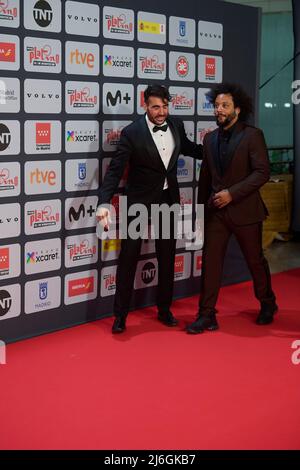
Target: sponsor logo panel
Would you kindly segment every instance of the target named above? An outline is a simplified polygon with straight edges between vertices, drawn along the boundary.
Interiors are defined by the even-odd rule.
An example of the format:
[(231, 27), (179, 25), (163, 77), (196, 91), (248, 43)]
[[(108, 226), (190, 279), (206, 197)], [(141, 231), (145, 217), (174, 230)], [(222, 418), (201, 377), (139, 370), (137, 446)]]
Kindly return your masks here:
[(187, 47), (195, 47), (196, 37), (196, 24), (194, 19), (184, 18), (172, 16), (169, 19), (169, 41), (170, 45), (180, 46)]
[(40, 240), (32, 242), (26, 242), (24, 249), (24, 256), (25, 274), (29, 275), (38, 273), (51, 271), (60, 269), (61, 265), (61, 238), (54, 238), (52, 239)]
[(101, 270), (101, 297), (105, 297), (110, 296), (115, 294), (116, 286), (116, 274), (117, 266), (109, 266), (111, 267), (106, 267)]
[(68, 268), (89, 264), (97, 263), (98, 259), (98, 240), (95, 233), (89, 233), (91, 234), (78, 235), (65, 238), (65, 266)]
[(201, 276), (202, 270), (202, 251), (198, 251), (194, 252), (194, 258), (193, 275), (194, 277)]
[(103, 143), (103, 150), (107, 152), (111, 152), (115, 151), (119, 142), (122, 130), (133, 121), (103, 121), (102, 141)]
[(21, 246), (18, 244), (13, 244), (11, 245), (5, 245), (0, 246), (0, 280), (17, 277), (20, 275), (21, 269)]
[(61, 161), (57, 160), (51, 160), (47, 161), (27, 161), (25, 164), (25, 194), (29, 195), (34, 194), (44, 194), (57, 193), (61, 191), (61, 183), (62, 179), (61, 172)]
[(214, 130), (218, 127), (216, 123), (213, 121), (198, 121), (197, 124), (197, 135), (196, 140), (197, 144), (203, 144), (203, 141), (206, 134)]
[(61, 201), (57, 199), (55, 200), (38, 201), (30, 202), (26, 202), (24, 212), (25, 214), (25, 235), (31, 235), (43, 233), (58, 232), (61, 228)]
[(185, 129), (186, 134), (190, 141), (191, 140), (193, 143), (195, 140), (195, 125), (193, 121), (183, 121)]
[(99, 84), (95, 82), (85, 82), (67, 81), (65, 91), (65, 108), (67, 113), (72, 114), (99, 114)]
[(103, 114), (133, 114), (134, 110), (134, 86), (130, 84), (112, 83), (104, 83), (103, 88)]
[(166, 77), (166, 52), (161, 50), (151, 49), (143, 49), (139, 48), (137, 51), (137, 69), (139, 78), (153, 79), (164, 80)]
[(24, 108), (26, 113), (36, 113), (57, 114), (61, 112), (62, 100), (62, 85), (60, 81), (56, 80), (45, 80), (25, 79), (24, 84)]
[(0, 121), (0, 157), (3, 155), (18, 155), (20, 152), (20, 121), (8, 120), (7, 121), (3, 120), (4, 121)]
[(99, 75), (100, 55), (99, 44), (80, 42), (67, 41), (65, 47), (66, 51), (65, 55), (66, 67), (66, 74), (84, 75), (88, 75), (97, 76)]
[(100, 33), (100, 9), (98, 5), (83, 2), (71, 1), (66, 1), (65, 6), (65, 29), (68, 34), (80, 35), (85, 36), (98, 37)]
[(24, 8), (24, 25), (26, 29), (32, 30), (52, 32), (61, 32), (61, 0), (26, 0), (26, 8)]
[(220, 23), (211, 22), (203, 21), (198, 21), (198, 47), (201, 49), (206, 49), (211, 50), (222, 51), (223, 47), (223, 25)]
[(139, 11), (138, 14), (138, 41), (151, 43), (162, 44), (166, 44), (166, 16), (164, 15), (147, 12)]
[(158, 282), (158, 268), (157, 259), (151, 259), (138, 262), (137, 267), (134, 286), (135, 289), (147, 288), (148, 287), (156, 286)]
[(195, 54), (190, 53), (170, 51), (169, 56), (169, 76), (170, 80), (181, 81), (195, 81), (196, 70), (195, 61)]
[(115, 77), (130, 78), (134, 77), (134, 49), (131, 47), (118, 46), (108, 45), (103, 45), (103, 76)]
[(180, 155), (177, 164), (177, 177), (179, 182), (189, 182), (193, 181), (194, 173), (194, 159), (190, 157), (186, 156)]
[(20, 7), (19, 0), (1, 0), (0, 5), (0, 27), (3, 27), (18, 28), (20, 24)]
[(61, 153), (61, 121), (25, 121), (25, 154), (43, 154), (45, 153), (49, 154), (56, 153)]
[(10, 238), (19, 236), (21, 232), (21, 219), (20, 204), (16, 203), (11, 204), (0, 204), (0, 239)]
[(98, 189), (99, 185), (99, 159), (85, 159), (81, 160), (66, 160), (66, 191), (72, 192), (73, 191), (82, 191), (93, 190)]
[(21, 313), (21, 286), (18, 284), (12, 284), (14, 285), (2, 286), (0, 288), (0, 320), (4, 320), (15, 317), (19, 316)]
[(84, 302), (95, 299), (97, 297), (98, 271), (96, 270), (91, 270), (82, 272), (70, 274), (65, 277), (65, 288), (64, 299), (65, 305), (71, 305), (77, 303)]
[(208, 88), (199, 88), (198, 91), (198, 95), (197, 104), (198, 102), (197, 109), (197, 114), (203, 116), (214, 116), (214, 108), (213, 104), (208, 101), (206, 94), (211, 90)]
[(144, 92), (148, 85), (144, 84), (141, 84), (137, 86), (137, 112), (140, 116), (141, 115), (145, 114), (144, 103), (145, 105), (144, 96)]
[(99, 148), (99, 121), (66, 121), (65, 128), (65, 147), (67, 153), (79, 153), (84, 152), (89, 153), (94, 152), (98, 152)]
[(65, 204), (65, 226), (66, 230), (71, 230), (83, 228), (94, 227), (96, 226), (96, 216), (95, 216), (98, 200), (98, 196), (90, 196), (88, 197), (84, 197), (72, 198), (66, 199)]
[(27, 282), (25, 285), (25, 313), (30, 314), (47, 310), (54, 309), (59, 307), (61, 303), (61, 277), (53, 277)]
[(20, 110), (20, 79), (15, 78), (0, 77), (0, 103), (2, 112), (7, 113), (18, 113)]
[(0, 198), (2, 197), (19, 196), (21, 187), (20, 178), (20, 164), (17, 162), (0, 162)]
[(134, 38), (134, 11), (128, 9), (116, 8), (108, 6), (103, 7), (103, 37), (108, 38), (122, 40), (128, 40), (132, 41)]
[(18, 36), (12, 35), (0, 34), (0, 70), (9, 70), (16, 71), (20, 69), (20, 40)]
[(34, 72), (57, 73), (61, 73), (61, 41), (47, 38), (48, 39), (44, 39), (33, 37), (25, 37), (24, 42), (24, 67), (26, 71)]
[(174, 281), (179, 281), (190, 278), (191, 272), (191, 255), (190, 253), (186, 253), (184, 254), (177, 254), (175, 257)]
[(223, 67), (222, 57), (216, 56), (211, 56), (200, 54), (198, 58), (198, 81), (208, 83), (222, 83), (223, 71), (222, 69)]
[(101, 260), (103, 261), (107, 261), (117, 259), (119, 255), (121, 247), (121, 240), (117, 239), (107, 239), (101, 241)]
[(190, 87), (170, 87), (169, 92), (172, 98), (171, 102), (169, 105), (170, 115), (195, 115), (195, 89)]

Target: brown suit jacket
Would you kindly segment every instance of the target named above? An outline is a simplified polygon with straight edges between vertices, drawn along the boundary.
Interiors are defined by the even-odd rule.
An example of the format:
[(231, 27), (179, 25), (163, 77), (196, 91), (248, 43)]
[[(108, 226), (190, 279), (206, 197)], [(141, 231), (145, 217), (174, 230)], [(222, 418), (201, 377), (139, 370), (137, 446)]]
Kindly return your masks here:
[[(268, 214), (265, 204), (263, 202), (258, 189), (269, 180), (270, 172), (268, 156), (267, 150), (263, 134), (261, 130), (241, 122), (237, 122), (230, 140), (228, 152), (228, 157), (226, 161), (226, 166), (222, 175), (219, 164), (218, 151), (218, 138), (219, 128), (205, 135), (203, 146), (203, 160), (200, 173), (198, 199), (198, 204), (205, 204), (206, 211), (222, 211), (226, 210), (233, 223), (237, 225), (246, 225), (260, 222), (264, 220)], [(228, 189), (232, 197), (232, 202), (223, 209), (218, 209), (213, 206), (212, 201), (212, 195), (224, 189)]]

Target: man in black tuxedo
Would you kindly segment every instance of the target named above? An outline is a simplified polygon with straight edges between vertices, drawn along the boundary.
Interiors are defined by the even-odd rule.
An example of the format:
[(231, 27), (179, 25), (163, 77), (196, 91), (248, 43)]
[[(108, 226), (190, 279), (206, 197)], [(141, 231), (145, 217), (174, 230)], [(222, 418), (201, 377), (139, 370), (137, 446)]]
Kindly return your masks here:
[[(152, 204), (166, 204), (170, 205), (180, 202), (180, 197), (177, 176), (177, 161), (180, 154), (191, 156), (202, 160), (202, 145), (196, 145), (187, 138), (182, 121), (168, 116), (168, 108), (171, 98), (167, 89), (160, 85), (149, 85), (144, 94), (145, 108), (146, 114), (122, 130), (119, 145), (105, 176), (99, 195), (99, 204), (96, 215), (101, 224), (107, 229), (110, 215), (107, 209), (100, 206), (109, 203), (118, 186), (126, 165), (129, 165), (127, 185), (125, 191), (128, 208), (133, 204), (138, 203), (143, 204), (149, 209)], [(137, 263), (140, 252), (142, 239), (127, 238), (122, 239), (116, 278), (116, 290), (114, 302), (114, 310), (115, 318), (112, 329), (112, 333), (120, 333), (124, 331), (126, 326), (126, 319), (129, 309)], [(158, 319), (167, 326), (174, 326), (178, 324), (170, 310), (173, 292), (175, 251), (176, 247), (176, 240), (174, 234), (168, 239), (159, 238), (155, 240), (156, 252), (158, 263), (158, 280), (157, 297)]]
[(195, 321), (187, 327), (187, 332), (193, 334), (201, 333), (205, 330), (216, 330), (218, 326), (215, 307), (221, 283), (223, 263), (228, 242), (232, 232), (236, 236), (253, 278), (255, 295), (261, 305), (260, 312), (256, 320), (256, 324), (263, 325), (272, 323), (274, 313), (278, 310), (271, 284), (271, 278), (268, 263), (263, 254), (262, 243), (262, 223), (268, 213), (259, 193), (259, 188), (268, 181), (270, 172), (267, 149), (262, 131), (245, 123), (252, 110), (251, 100), (240, 87), (232, 84), (223, 84), (218, 86), (208, 94), (208, 98), (214, 105), (218, 128), (205, 136), (203, 144), (203, 160), (200, 174), (198, 203), (203, 204), (205, 209), (203, 258), (201, 283), (202, 287), (198, 315)]

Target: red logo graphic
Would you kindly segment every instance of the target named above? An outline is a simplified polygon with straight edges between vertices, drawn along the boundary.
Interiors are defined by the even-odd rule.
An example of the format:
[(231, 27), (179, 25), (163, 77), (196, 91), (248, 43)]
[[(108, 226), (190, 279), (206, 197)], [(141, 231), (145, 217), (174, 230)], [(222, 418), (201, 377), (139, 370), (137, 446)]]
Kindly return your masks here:
[(9, 270), (9, 248), (1, 248), (0, 251), (0, 272), (4, 270)]
[(16, 58), (15, 55), (16, 51), (16, 47), (15, 43), (0, 42), (0, 61), (5, 62), (15, 62)]
[(144, 95), (144, 91), (141, 91), (140, 94), (140, 107), (144, 107), (145, 102)]
[(216, 71), (216, 59), (212, 57), (206, 57), (205, 60), (205, 74), (207, 79), (215, 79)]
[(182, 273), (184, 272), (184, 256), (182, 255), (180, 256), (176, 256), (175, 261), (175, 274)]
[(51, 124), (49, 123), (36, 123), (36, 144), (39, 145), (50, 145), (51, 141)]
[(68, 295), (69, 297), (73, 297), (91, 293), (94, 291), (94, 277), (91, 276), (86, 278), (70, 280), (68, 284)]
[(201, 270), (202, 268), (202, 255), (200, 255), (196, 257), (196, 268), (197, 270)]
[(176, 68), (177, 74), (181, 77), (186, 77), (189, 71), (189, 65), (188, 61), (185, 56), (180, 56), (177, 60), (176, 64)]

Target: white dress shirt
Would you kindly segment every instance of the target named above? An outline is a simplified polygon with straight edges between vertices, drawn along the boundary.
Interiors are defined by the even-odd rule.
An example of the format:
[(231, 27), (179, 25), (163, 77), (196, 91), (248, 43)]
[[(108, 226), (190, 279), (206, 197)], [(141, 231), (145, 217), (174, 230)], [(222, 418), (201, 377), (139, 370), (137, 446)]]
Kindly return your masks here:
[[(147, 124), (151, 134), (160, 156), (166, 169), (167, 169), (172, 155), (175, 148), (175, 141), (172, 133), (169, 126), (166, 131), (161, 131), (153, 132), (153, 127), (154, 129), (155, 124), (151, 122), (146, 113), (145, 117)], [(165, 179), (164, 186), (163, 190), (168, 188), (167, 178)], [(162, 124), (163, 125), (166, 123)]]

